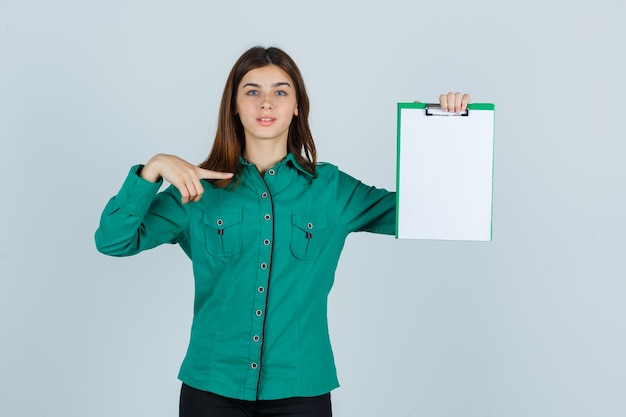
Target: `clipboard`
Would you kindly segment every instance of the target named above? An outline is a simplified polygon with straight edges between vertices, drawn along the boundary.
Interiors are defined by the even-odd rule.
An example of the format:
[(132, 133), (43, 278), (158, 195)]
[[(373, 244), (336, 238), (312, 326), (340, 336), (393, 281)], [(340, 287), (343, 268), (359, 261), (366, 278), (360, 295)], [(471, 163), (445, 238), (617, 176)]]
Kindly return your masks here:
[(414, 103), (398, 103), (397, 154), (397, 169), (396, 176), (397, 188), (396, 239), (417, 239), (483, 241), (492, 241), (493, 184), (493, 156), (495, 124), (495, 105), (488, 103), (472, 103), (464, 113), (443, 112), (438, 104)]

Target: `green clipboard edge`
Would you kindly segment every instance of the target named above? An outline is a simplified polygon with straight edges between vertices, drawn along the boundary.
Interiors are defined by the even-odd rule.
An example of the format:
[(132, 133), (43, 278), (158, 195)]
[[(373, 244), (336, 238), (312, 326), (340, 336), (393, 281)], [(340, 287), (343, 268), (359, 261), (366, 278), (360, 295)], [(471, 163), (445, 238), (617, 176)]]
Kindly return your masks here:
[[(401, 102), (397, 104), (397, 144), (396, 179), (396, 229), (395, 238), (398, 239), (398, 235), (399, 217), (398, 213), (400, 194), (400, 176), (400, 149), (401, 113), (401, 109), (426, 109), (432, 103), (410, 102)], [(468, 106), (468, 110), (489, 110), (494, 111), (494, 142), (495, 140), (495, 105), (492, 103), (470, 103)], [(492, 200), (491, 204), (492, 220), (490, 227), (490, 242), (493, 237), (493, 173), (495, 168), (494, 164), (495, 158), (495, 149), (494, 151), (494, 156), (492, 159)]]

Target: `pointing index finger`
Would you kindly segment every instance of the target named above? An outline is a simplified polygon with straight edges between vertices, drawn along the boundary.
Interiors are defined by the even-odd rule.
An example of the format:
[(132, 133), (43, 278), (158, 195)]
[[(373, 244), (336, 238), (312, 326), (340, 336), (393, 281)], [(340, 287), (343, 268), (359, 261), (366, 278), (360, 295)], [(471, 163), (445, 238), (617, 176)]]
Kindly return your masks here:
[(216, 171), (200, 168), (198, 168), (198, 177), (201, 179), (227, 179), (232, 178), (234, 174), (232, 173), (222, 172)]

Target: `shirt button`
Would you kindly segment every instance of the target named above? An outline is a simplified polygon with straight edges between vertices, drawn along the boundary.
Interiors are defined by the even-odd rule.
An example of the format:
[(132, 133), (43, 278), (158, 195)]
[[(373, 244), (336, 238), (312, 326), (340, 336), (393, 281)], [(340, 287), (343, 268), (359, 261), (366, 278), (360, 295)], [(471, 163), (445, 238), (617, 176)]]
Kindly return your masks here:
[(261, 316), (263, 314), (262, 310), (256, 310), (256, 313), (255, 311), (256, 316)]
[(263, 268), (264, 270), (267, 269), (268, 265), (265, 263), (263, 263), (260, 265), (262, 270)]
[(253, 336), (253, 341), (256, 342), (258, 342), (260, 340), (260, 336), (256, 335)]
[(258, 287), (258, 291), (259, 293), (263, 293), (265, 290), (263, 286), (259, 286), (261, 287)]
[(251, 366), (252, 369), (257, 369), (258, 365), (256, 362), (252, 362), (250, 366)]
[(267, 246), (271, 243), (269, 239), (265, 239), (263, 242), (265, 246), (266, 245)]
[(223, 225), (223, 221), (222, 219), (218, 219), (216, 222), (217, 225), (219, 226)]
[(264, 218), (265, 220), (269, 220), (271, 219), (271, 215), (269, 214), (265, 214)]
[(269, 175), (273, 175), (275, 174), (275, 170), (271, 169), (267, 171)]
[(308, 223), (307, 226), (308, 229), (312, 229), (313, 228), (313, 224), (312, 223)]
[(267, 192), (263, 192), (261, 196), (263, 197), (261, 198), (265, 198), (263, 199), (267, 198), (268, 194)]

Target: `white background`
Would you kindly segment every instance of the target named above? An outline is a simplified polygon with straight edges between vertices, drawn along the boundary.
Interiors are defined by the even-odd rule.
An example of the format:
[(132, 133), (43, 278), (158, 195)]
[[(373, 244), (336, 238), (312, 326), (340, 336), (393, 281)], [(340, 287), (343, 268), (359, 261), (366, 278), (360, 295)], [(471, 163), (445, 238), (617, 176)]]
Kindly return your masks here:
[(331, 330), (342, 387), (333, 392), (335, 416), (516, 417), (626, 416), (626, 265), (626, 177), (624, 119), (625, 74), (624, 51), (626, 6), (621, 0), (571, 1), (310, 1), (56, 1), (0, 1), (0, 416), (176, 416), (179, 386), (176, 375), (186, 348), (192, 310), (191, 265), (178, 247), (162, 247), (131, 258), (115, 259), (97, 253), (92, 240), (102, 208), (121, 184), (130, 166), (165, 151), (199, 163), (208, 153), (215, 130), (218, 105), (226, 76), (237, 57), (251, 45), (277, 45), (292, 55), (304, 74), (312, 104), (311, 123), (321, 160), (331, 161), (364, 182), (391, 189), (395, 188), (396, 102), (413, 100), (432, 101), (447, 90), (471, 92), (475, 102), (493, 102), (497, 106), (496, 129), (493, 242), (396, 241), (392, 237), (361, 234), (350, 236), (340, 264), (330, 302)]

